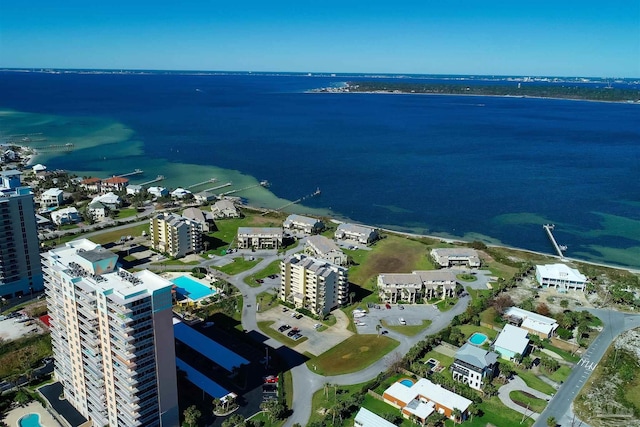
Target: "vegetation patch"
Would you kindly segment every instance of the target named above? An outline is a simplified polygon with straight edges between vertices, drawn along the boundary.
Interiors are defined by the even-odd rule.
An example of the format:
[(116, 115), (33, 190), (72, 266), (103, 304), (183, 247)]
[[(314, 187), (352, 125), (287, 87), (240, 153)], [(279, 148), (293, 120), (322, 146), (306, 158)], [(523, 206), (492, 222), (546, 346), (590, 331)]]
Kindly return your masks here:
[(307, 362), (310, 369), (320, 375), (326, 376), (343, 374), (360, 371), (375, 362), (379, 360), (400, 344), (398, 342), (386, 336), (368, 335), (354, 335), (322, 354)]
[(260, 262), (262, 258), (249, 257), (248, 259), (244, 257), (238, 257), (234, 258), (232, 263), (219, 267), (213, 266), (218, 270), (229, 275), (235, 275), (244, 271), (248, 270), (252, 268)]
[(280, 274), (280, 260), (276, 260), (271, 263), (264, 269), (251, 275), (247, 276), (243, 281), (250, 286), (254, 287), (258, 287), (262, 284), (256, 281), (260, 280), (272, 275)]
[(538, 413), (542, 412), (546, 406), (547, 402), (546, 400), (538, 398), (526, 392), (518, 390), (515, 390), (510, 392), (509, 396), (512, 401), (522, 407)]
[(29, 375), (32, 370), (38, 367), (40, 360), (51, 355), (52, 353), (51, 339), (49, 334), (39, 334), (37, 335), (19, 338), (15, 340), (4, 342), (0, 346), (0, 379), (7, 379), (10, 381), (25, 373)]
[(430, 326), (432, 322), (431, 320), (422, 320), (422, 323), (419, 325), (392, 325), (388, 324), (385, 320), (381, 320), (381, 324), (386, 328), (402, 334), (408, 336), (414, 336), (420, 333)]

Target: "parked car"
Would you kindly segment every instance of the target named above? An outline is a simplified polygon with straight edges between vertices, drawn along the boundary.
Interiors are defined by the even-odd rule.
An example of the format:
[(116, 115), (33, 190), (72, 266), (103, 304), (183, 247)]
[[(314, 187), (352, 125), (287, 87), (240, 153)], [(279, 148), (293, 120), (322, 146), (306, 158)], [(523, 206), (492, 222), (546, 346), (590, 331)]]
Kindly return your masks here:
[(401, 310), (404, 310), (404, 306), (400, 304), (399, 306), (398, 304), (398, 308)]
[(406, 325), (406, 322), (404, 318), (400, 317), (399, 319), (399, 323), (402, 325)]
[(385, 306), (386, 309), (391, 309), (391, 305), (388, 303), (386, 303)]

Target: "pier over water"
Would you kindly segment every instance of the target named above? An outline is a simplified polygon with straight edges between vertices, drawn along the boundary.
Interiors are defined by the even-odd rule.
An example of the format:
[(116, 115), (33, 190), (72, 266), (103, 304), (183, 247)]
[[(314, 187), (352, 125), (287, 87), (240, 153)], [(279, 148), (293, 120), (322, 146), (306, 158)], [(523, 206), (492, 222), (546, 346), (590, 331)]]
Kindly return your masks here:
[(566, 246), (562, 246), (558, 244), (552, 232), (555, 227), (555, 225), (551, 224), (544, 224), (543, 227), (547, 233), (548, 236), (550, 240), (553, 245), (556, 252), (560, 258), (564, 258), (564, 256), (563, 251), (566, 250)]

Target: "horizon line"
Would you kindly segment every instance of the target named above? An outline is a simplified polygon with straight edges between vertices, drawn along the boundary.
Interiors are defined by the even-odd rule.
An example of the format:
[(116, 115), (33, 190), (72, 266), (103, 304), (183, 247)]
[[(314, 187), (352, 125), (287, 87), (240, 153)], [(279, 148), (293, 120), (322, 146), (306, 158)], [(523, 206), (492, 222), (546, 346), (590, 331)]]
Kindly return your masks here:
[(453, 77), (508, 78), (512, 77), (525, 78), (595, 79), (636, 80), (640, 80), (640, 77), (582, 76), (531, 74), (483, 74), (471, 73), (467, 74), (449, 73), (409, 73), (387, 72), (344, 72), (322, 71), (272, 71), (232, 70), (160, 69), (132, 68), (76, 68), (54, 67), (0, 67), (0, 72), (30, 72), (41, 73), (54, 71), (75, 72), (102, 72), (114, 74), (122, 74), (130, 72), (137, 73), (157, 73), (161, 72), (179, 74), (259, 74), (293, 74), (314, 77), (360, 76), (375, 77), (403, 76), (408, 77), (418, 76), (423, 77), (435, 77), (448, 76)]

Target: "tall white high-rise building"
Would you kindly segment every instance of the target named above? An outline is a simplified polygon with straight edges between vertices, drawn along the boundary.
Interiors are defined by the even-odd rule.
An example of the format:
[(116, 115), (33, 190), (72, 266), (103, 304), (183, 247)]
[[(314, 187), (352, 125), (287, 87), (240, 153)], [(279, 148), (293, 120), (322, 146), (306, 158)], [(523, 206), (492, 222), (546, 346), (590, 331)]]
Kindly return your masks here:
[(308, 309), (313, 313), (321, 315), (329, 313), (334, 308), (347, 302), (348, 292), (348, 276), (346, 268), (299, 253), (290, 256), (281, 261), (281, 283), (279, 296), (284, 301), (293, 303), (296, 307)]
[(179, 418), (174, 338), (172, 320), (172, 283), (147, 270), (133, 273), (117, 268), (117, 255), (86, 239), (70, 242), (43, 255), (44, 276), (51, 324), (51, 333), (55, 362), (55, 376), (62, 383), (66, 399), (95, 426), (131, 427), (140, 426), (178, 426)]
[(33, 195), (30, 188), (20, 186), (20, 171), (1, 171), (0, 176), (0, 297), (8, 299), (43, 290), (43, 280), (41, 266)]

